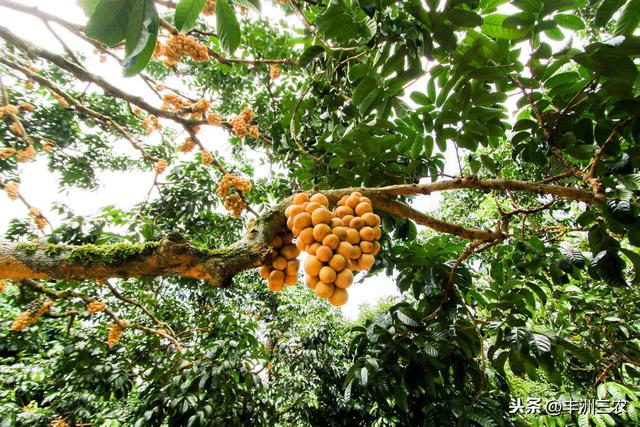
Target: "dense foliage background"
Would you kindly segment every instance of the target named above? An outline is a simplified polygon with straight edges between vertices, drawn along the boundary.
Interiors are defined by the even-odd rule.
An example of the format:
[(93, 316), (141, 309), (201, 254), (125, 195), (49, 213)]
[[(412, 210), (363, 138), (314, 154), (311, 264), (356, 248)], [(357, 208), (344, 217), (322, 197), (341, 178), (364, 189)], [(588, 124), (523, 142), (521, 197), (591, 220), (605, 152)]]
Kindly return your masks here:
[[(43, 292), (13, 281), (0, 298), (0, 425), (47, 425), (53, 422), (88, 425), (419, 425), (436, 426), (581, 425), (638, 425), (640, 373), (640, 204), (640, 35), (640, 3), (636, 0), (455, 0), (445, 1), (320, 0), (278, 2), (274, 5), (291, 19), (274, 22), (260, 16), (258, 0), (217, 0), (214, 17), (199, 15), (207, 1), (179, 1), (82, 1), (89, 23), (78, 34), (96, 39), (100, 55), (116, 52), (125, 72), (212, 102), (211, 110), (229, 118), (251, 105), (261, 138), (238, 137), (228, 125), (228, 142), (204, 141), (225, 169), (246, 177), (269, 167), (268, 177), (254, 180), (246, 201), (258, 212), (298, 190), (380, 186), (442, 180), (450, 176), (551, 183), (605, 194), (605, 204), (590, 204), (531, 192), (462, 190), (446, 193), (435, 216), (462, 226), (503, 231), (503, 238), (470, 246), (462, 238), (417, 227), (410, 219), (383, 213), (383, 247), (370, 274), (392, 276), (402, 296), (365, 310), (351, 323), (302, 285), (273, 294), (254, 270), (242, 273), (224, 290), (202, 281), (173, 278), (112, 280), (108, 283), (40, 281), (57, 301), (49, 315), (19, 333), (9, 330), (14, 318)], [(155, 163), (136, 152), (113, 151), (122, 136), (112, 125), (121, 124), (151, 157), (168, 161), (170, 169), (156, 181), (154, 197), (129, 210), (110, 205), (93, 217), (80, 217), (61, 203), (54, 208), (62, 222), (41, 233), (30, 218), (10, 223), (6, 240), (73, 244), (140, 243), (177, 235), (200, 247), (219, 248), (242, 237), (251, 214), (235, 220), (225, 212), (216, 191), (221, 171), (202, 163), (202, 155), (175, 154), (186, 133), (170, 121), (150, 139), (130, 100), (80, 82), (72, 70), (23, 47), (3, 31), (1, 72), (10, 104), (30, 103), (35, 111), (21, 111), (20, 118), (37, 152), (59, 176), (61, 189), (96, 188), (101, 171), (154, 170)], [(509, 402), (517, 398), (626, 400), (625, 410), (616, 414), (510, 414)], [(202, 62), (185, 58), (168, 67), (152, 55), (158, 37), (165, 42), (171, 28), (183, 31), (218, 55)], [(126, 329), (119, 344), (106, 345), (108, 315), (88, 313), (78, 293), (100, 300), (130, 323), (171, 330), (185, 350), (156, 334)], [(100, 116), (57, 102), (50, 87), (29, 77), (26, 67)], [(0, 147), (26, 148), (23, 138), (11, 131), (11, 118), (0, 121)], [(19, 158), (0, 158), (0, 183), (19, 182)], [(82, 66), (85, 53), (67, 51), (63, 57)], [(0, 7), (21, 11), (13, 1), (0, 0)], [(271, 165), (260, 165), (254, 153), (265, 153)], [(270, 77), (277, 62), (282, 76)]]

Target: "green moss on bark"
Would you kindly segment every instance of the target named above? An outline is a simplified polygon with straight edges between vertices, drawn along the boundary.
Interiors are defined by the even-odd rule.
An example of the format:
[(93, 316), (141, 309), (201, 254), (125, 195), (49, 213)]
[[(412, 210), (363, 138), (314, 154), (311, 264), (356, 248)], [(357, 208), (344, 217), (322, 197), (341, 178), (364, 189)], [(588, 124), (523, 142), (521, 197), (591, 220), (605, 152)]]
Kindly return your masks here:
[(68, 257), (69, 261), (76, 262), (85, 265), (95, 264), (112, 265), (120, 264), (138, 256), (148, 254), (160, 246), (160, 242), (150, 242), (148, 243), (135, 245), (122, 243), (107, 245), (94, 245), (90, 244), (81, 246), (73, 249)]

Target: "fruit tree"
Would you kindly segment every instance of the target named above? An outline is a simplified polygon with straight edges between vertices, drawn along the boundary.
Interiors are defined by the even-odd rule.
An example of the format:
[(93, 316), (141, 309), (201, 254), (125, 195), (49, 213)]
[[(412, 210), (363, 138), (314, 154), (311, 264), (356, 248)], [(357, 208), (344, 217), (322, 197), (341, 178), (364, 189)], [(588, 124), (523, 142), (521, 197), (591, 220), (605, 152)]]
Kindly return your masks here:
[[(277, 0), (64, 0), (49, 2), (0, 0), (0, 182), (2, 210), (19, 216), (5, 224), (0, 247), (0, 425), (424, 425), (428, 426), (579, 425), (638, 425), (640, 368), (640, 0)], [(123, 195), (142, 185), (146, 195), (134, 205), (94, 206), (95, 214), (81, 215), (65, 203), (64, 194), (96, 189), (109, 172), (130, 176), (130, 187), (101, 190)], [(333, 306), (347, 305), (352, 290), (378, 286), (375, 277), (392, 279), (399, 296), (363, 310), (356, 321), (347, 321)], [(42, 180), (55, 180), (61, 194), (54, 206), (39, 206), (37, 192), (27, 191), (34, 167)], [(598, 411), (583, 408), (590, 399), (598, 402)]]

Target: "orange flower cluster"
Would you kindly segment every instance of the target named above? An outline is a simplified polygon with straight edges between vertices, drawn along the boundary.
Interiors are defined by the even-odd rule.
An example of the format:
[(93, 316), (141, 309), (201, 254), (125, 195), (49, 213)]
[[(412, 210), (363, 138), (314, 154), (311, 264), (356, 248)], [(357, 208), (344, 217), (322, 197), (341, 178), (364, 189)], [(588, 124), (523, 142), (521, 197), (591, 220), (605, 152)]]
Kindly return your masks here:
[(87, 311), (91, 313), (96, 313), (101, 312), (105, 310), (106, 306), (103, 302), (97, 301), (93, 301), (88, 304), (87, 305)]
[(32, 303), (27, 310), (20, 314), (14, 321), (11, 326), (11, 330), (17, 332), (22, 330), (28, 326), (34, 323), (44, 314), (50, 310), (51, 306), (53, 306), (53, 301), (47, 300), (37, 300)]
[(278, 64), (272, 64), (270, 67), (270, 77), (273, 81), (274, 80), (278, 79), (281, 75), (281, 71)]
[(51, 427), (69, 427), (69, 425), (65, 419), (64, 419), (60, 416), (58, 416), (56, 420), (51, 424)]
[(234, 118), (230, 122), (234, 132), (237, 136), (241, 138), (247, 135), (247, 134), (256, 140), (260, 135), (258, 127), (250, 124), (255, 118), (255, 114), (253, 110), (249, 107), (245, 107), (243, 111), (239, 115)]
[(123, 331), (130, 325), (128, 321), (123, 320), (118, 323), (109, 323), (108, 325), (109, 331), (107, 341), (108, 346), (111, 347), (118, 343), (121, 338)]
[(229, 194), (234, 187), (238, 191), (245, 193), (249, 192), (251, 189), (251, 184), (249, 180), (238, 176), (235, 174), (231, 173), (225, 175), (218, 186), (217, 193), (221, 198), (224, 198), (224, 206), (227, 211), (230, 211), (235, 218), (239, 218), (243, 210), (247, 209), (247, 205), (239, 194)]
[(222, 198), (226, 197), (230, 194), (230, 190), (234, 188), (241, 192), (246, 193), (251, 190), (251, 182), (244, 178), (240, 177), (233, 173), (229, 173), (224, 176), (219, 185), (217, 190), (217, 194)]
[(4, 189), (8, 197), (12, 200), (17, 200), (19, 197), (18, 184), (14, 182), (8, 182), (7, 184), (6, 182)]
[(187, 153), (192, 151), (195, 147), (195, 142), (191, 137), (187, 137), (183, 142), (182, 144), (178, 146), (178, 151), (183, 153)]
[(34, 107), (34, 106), (26, 102), (22, 102), (19, 104), (19, 108), (26, 111), (33, 112), (35, 108)]
[(207, 2), (204, 7), (202, 11), (202, 14), (206, 16), (210, 16), (215, 15), (216, 11), (216, 0), (207, 0)]
[(201, 160), (204, 165), (210, 165), (214, 163), (214, 157), (211, 152), (207, 151), (203, 151), (201, 155)]
[(10, 157), (16, 154), (16, 149), (11, 147), (8, 147), (0, 149), (0, 159), (5, 159)]
[(234, 218), (238, 218), (242, 215), (242, 211), (246, 209), (247, 205), (239, 194), (234, 194), (226, 197), (224, 201), (224, 207), (226, 210), (231, 212)]
[(148, 135), (152, 134), (154, 130), (159, 130), (163, 129), (159, 122), (157, 117), (154, 115), (149, 115), (149, 116), (145, 118), (142, 122), (142, 123), (146, 130), (146, 134)]
[(61, 107), (65, 109), (69, 108), (69, 104), (68, 101), (61, 96), (56, 93), (53, 93), (52, 91), (52, 95), (56, 100)]
[(9, 104), (8, 104), (4, 106), (0, 106), (0, 120), (10, 116), (17, 115), (19, 112), (19, 108), (13, 105)]
[(165, 172), (167, 168), (168, 165), (166, 160), (162, 159), (160, 159), (156, 161), (155, 166), (155, 173), (159, 175)]
[(10, 126), (10, 131), (16, 135), (19, 136), (23, 136), (23, 132), (22, 128), (18, 122), (13, 122)]
[(207, 123), (210, 125), (217, 126), (221, 126), (222, 124), (222, 116), (219, 114), (215, 113), (211, 113), (206, 116)]
[(16, 159), (20, 162), (26, 162), (33, 159), (36, 155), (36, 151), (33, 145), (28, 145), (26, 148), (16, 153)]
[(167, 67), (171, 67), (181, 60), (184, 55), (189, 56), (192, 60), (202, 62), (210, 60), (207, 47), (201, 44), (191, 36), (178, 33), (170, 36), (166, 45), (158, 42), (154, 51), (154, 57), (158, 58), (163, 57), (165, 58), (163, 62)]
[(46, 140), (42, 143), (43, 152), (44, 150), (46, 153), (50, 153), (54, 151), (55, 147), (55, 145), (52, 141)]
[(29, 210), (29, 214), (34, 220), (37, 226), (40, 230), (42, 230), (48, 225), (48, 221), (46, 219), (43, 215), (40, 209), (34, 207), (30, 207)]
[(297, 285), (297, 276), (300, 264), (297, 258), (301, 251), (292, 243), (293, 235), (289, 232), (284, 232), (277, 235), (270, 244), (274, 250), (272, 253), (272, 258), (261, 265), (259, 269), (260, 275), (267, 280), (269, 289), (277, 292), (282, 290), (285, 284), (291, 286)]

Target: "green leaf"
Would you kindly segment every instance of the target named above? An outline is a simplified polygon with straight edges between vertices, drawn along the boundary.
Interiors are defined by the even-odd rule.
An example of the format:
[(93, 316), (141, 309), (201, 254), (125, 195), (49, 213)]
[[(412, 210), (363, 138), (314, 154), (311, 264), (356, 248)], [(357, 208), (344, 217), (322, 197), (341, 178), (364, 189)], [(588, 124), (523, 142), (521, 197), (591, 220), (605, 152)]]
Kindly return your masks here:
[(223, 47), (227, 52), (232, 53), (236, 50), (240, 43), (240, 27), (234, 10), (227, 0), (218, 0), (216, 3), (216, 22), (218, 37)]
[(261, 5), (260, 0), (232, 0), (233, 3), (237, 5), (254, 11), (259, 13), (261, 10)]
[(595, 269), (603, 281), (609, 285), (617, 287), (626, 285), (622, 272), (623, 272), (625, 266), (624, 262), (614, 250), (604, 250), (595, 255), (591, 262), (591, 266)]
[(91, 16), (95, 10), (100, 0), (76, 0), (76, 4), (83, 9), (84, 12), (87, 17)]
[(627, 3), (620, 17), (617, 22), (616, 29), (615, 27), (614, 35), (625, 35), (629, 36), (632, 35), (640, 22), (640, 0), (632, 0)]
[(631, 191), (640, 191), (640, 174), (631, 174), (627, 175), (619, 176), (618, 178), (620, 181), (625, 187), (626, 188)]
[(129, 4), (128, 0), (101, 0), (88, 22), (85, 28), (85, 34), (89, 37), (97, 40), (111, 47), (115, 46), (126, 38), (127, 33), (129, 10), (128, 6)]
[(624, 4), (627, 0), (604, 0), (596, 12), (594, 23), (599, 27), (603, 27), (607, 25), (613, 16), (615, 12), (619, 10)]
[(551, 343), (548, 337), (542, 334), (532, 333), (529, 343), (533, 349), (534, 348), (540, 354), (549, 352), (551, 349)]
[(640, 284), (640, 254), (625, 248), (620, 248), (620, 250), (631, 262), (634, 268), (634, 277), (632, 281), (632, 284), (636, 285)]
[(378, 96), (381, 90), (379, 87), (378, 82), (374, 77), (368, 76), (363, 79), (355, 88), (352, 95), (352, 99), (353, 103), (361, 113), (365, 113), (373, 103)]
[(499, 39), (515, 40), (520, 39), (528, 35), (529, 30), (525, 28), (518, 29), (520, 28), (507, 27), (503, 25), (504, 20), (509, 16), (501, 14), (493, 14), (488, 16), (484, 17), (484, 22), (481, 27), (481, 31), (488, 36)]
[[(130, 77), (136, 75), (145, 69), (151, 58), (155, 49), (157, 40), (158, 28), (157, 23), (154, 31), (153, 31), (147, 41), (147, 44), (141, 52), (127, 60), (123, 61), (123, 72), (126, 77)], [(155, 7), (153, 4), (153, 0), (145, 0), (145, 3), (150, 3)]]
[(417, 104), (425, 106), (429, 105), (433, 104), (432, 103), (427, 95), (421, 92), (415, 91), (411, 93), (410, 98), (412, 100)]
[(416, 327), (420, 326), (419, 322), (415, 320), (407, 314), (404, 312), (400, 310), (396, 311), (396, 315), (399, 321), (408, 326), (415, 327)]
[(174, 16), (174, 21), (176, 29), (181, 32), (186, 33), (194, 27), (198, 17), (208, 0), (180, 0), (176, 6)]
[(459, 26), (468, 27), (474, 27), (479, 26), (483, 24), (483, 20), (481, 16), (473, 12), (465, 10), (459, 9), (449, 9), (445, 14), (448, 19), (454, 24)]
[(127, 34), (125, 48), (125, 60), (130, 58), (140, 53), (147, 45), (150, 37), (157, 32), (159, 24), (159, 18), (153, 1), (141, 0), (134, 0), (131, 4), (130, 12), (128, 18)]
[(556, 23), (561, 26), (568, 29), (577, 31), (585, 28), (585, 24), (579, 16), (571, 14), (558, 14), (553, 17), (553, 19)]
[(305, 50), (301, 55), (298, 62), (300, 67), (304, 67), (308, 65), (317, 58), (326, 52), (323, 46), (317, 45), (312, 45)]

